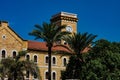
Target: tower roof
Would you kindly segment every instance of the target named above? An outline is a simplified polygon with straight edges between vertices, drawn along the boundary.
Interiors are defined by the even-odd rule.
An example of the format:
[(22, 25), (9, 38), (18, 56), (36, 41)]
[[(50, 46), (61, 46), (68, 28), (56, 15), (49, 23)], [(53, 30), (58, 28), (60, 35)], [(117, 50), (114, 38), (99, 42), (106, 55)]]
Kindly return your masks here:
[(51, 17), (54, 18), (58, 16), (66, 16), (70, 17), (77, 18), (77, 14), (65, 12), (60, 12), (56, 14)]
[(55, 22), (59, 20), (64, 20), (76, 22), (78, 21), (77, 14), (70, 13), (66, 12), (60, 12), (52, 16), (51, 21), (51, 22)]

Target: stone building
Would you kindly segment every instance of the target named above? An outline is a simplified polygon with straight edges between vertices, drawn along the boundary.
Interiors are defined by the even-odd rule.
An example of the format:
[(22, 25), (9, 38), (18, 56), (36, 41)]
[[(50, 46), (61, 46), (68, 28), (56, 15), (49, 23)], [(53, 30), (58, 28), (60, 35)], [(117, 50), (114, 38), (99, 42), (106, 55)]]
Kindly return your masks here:
[[(9, 57), (13, 57), (17, 55), (19, 51), (24, 50), (28, 50), (28, 52), (25, 57), (25, 59), (33, 60), (38, 66), (40, 70), (40, 72), (39, 70), (42, 80), (47, 80), (48, 74), (48, 57), (46, 43), (44, 42), (39, 42), (35, 41), (27, 40), (22, 39), (14, 30), (12, 30), (8, 24), (8, 22), (4, 21), (0, 21), (0, 59)], [(59, 26), (62, 25), (67, 25), (66, 30), (72, 32), (77, 32), (77, 24), (78, 18), (77, 20), (77, 15), (75, 14), (65, 12), (61, 12), (57, 14), (52, 16), (50, 20), (53, 23)], [(62, 56), (61, 58), (62, 53), (58, 53), (56, 54), (52, 54), (52, 63), (51, 61), (52, 65), (52, 70), (51, 74), (52, 76), (52, 80), (60, 80), (61, 74), (61, 70), (64, 70), (68, 61), (69, 57), (70, 56)], [(52, 49), (53, 53), (55, 51), (59, 51), (61, 50), (66, 51), (68, 50), (62, 47), (53, 47)], [(36, 80), (37, 78), (33, 76), (31, 76), (28, 71), (27, 74), (29, 74), (29, 76), (26, 76), (26, 80)], [(61, 41), (60, 44), (62, 44), (66, 45), (66, 43), (65, 41)]]

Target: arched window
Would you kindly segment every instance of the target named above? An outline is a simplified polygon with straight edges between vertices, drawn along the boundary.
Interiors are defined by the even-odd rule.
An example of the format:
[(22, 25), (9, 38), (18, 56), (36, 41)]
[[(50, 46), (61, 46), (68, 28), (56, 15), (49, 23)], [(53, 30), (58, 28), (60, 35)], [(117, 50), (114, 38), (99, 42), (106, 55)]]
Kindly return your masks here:
[(26, 60), (29, 61), (30, 59), (30, 57), (27, 53), (26, 58)]
[(52, 80), (56, 80), (56, 73), (54, 71), (52, 74)]
[(67, 45), (67, 43), (68, 42), (64, 41), (64, 45)]
[(63, 66), (66, 66), (67, 65), (67, 61), (66, 58), (63, 58)]
[(48, 72), (45, 72), (45, 79), (48, 79)]
[(13, 58), (15, 58), (17, 54), (16, 51), (13, 51)]
[(31, 76), (30, 75), (29, 71), (26, 71), (26, 77), (27, 79)]
[(56, 57), (53, 57), (52, 60), (54, 66), (56, 63)]
[(6, 56), (6, 51), (4, 50), (2, 50), (2, 58), (3, 60)]
[(34, 54), (34, 62), (37, 63), (37, 59), (38, 59), (36, 54), (35, 56)]
[(61, 44), (61, 40), (59, 40), (55, 42), (57, 43), (55, 44)]
[(36, 79), (37, 78), (37, 74), (35, 73), (34, 75), (34, 79)]
[(49, 62), (49, 57), (47, 56), (45, 56), (45, 63), (48, 64)]

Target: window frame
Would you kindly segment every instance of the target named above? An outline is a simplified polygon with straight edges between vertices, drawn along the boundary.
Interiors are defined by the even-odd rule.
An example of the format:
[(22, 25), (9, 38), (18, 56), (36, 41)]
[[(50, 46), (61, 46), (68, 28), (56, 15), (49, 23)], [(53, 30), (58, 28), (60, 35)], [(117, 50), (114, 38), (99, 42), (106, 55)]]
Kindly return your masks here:
[[(52, 80), (57, 80), (57, 72), (56, 71), (52, 71), (52, 75), (51, 76)], [(55, 79), (53, 79), (53, 73), (55, 73)]]
[(4, 33), (2, 36), (2, 39), (6, 40), (4, 39), (6, 39), (6, 35)]
[[(62, 66), (65, 67), (67, 66), (67, 57), (63, 57), (62, 60)], [(64, 63), (64, 59), (66, 59), (66, 66)]]
[[(53, 73), (55, 73), (55, 80), (57, 80), (57, 73), (54, 69), (51, 73), (51, 79), (54, 80), (53, 77)], [(46, 73), (48, 73), (48, 70), (45, 70), (44, 73), (44, 80), (48, 80), (46, 76)], [(49, 76), (49, 75), (48, 74), (48, 76)]]
[[(52, 60), (51, 61), (53, 66), (57, 65), (57, 60), (56, 56), (52, 56)], [(53, 60), (55, 57), (55, 64), (53, 64)]]
[(31, 57), (29, 53), (28, 52), (25, 56), (25, 60), (27, 60), (27, 55), (29, 55), (29, 62), (31, 59)]
[(13, 52), (16, 52), (16, 57), (18, 55), (18, 51), (16, 50), (12, 50), (11, 55), (12, 59), (13, 57), (14, 59)]
[(48, 73), (48, 70), (45, 70), (44, 75), (44, 80), (49, 80), (47, 79), (46, 78), (46, 73)]
[[(25, 76), (27, 80), (29, 80), (30, 79), (30, 72), (31, 71), (26, 71), (26, 76)], [(27, 77), (27, 72), (29, 73), (28, 75), (29, 77)]]
[[(49, 59), (48, 55), (45, 55), (44, 59), (44, 63), (47, 64), (49, 63)], [(47, 62), (46, 57), (48, 57), (48, 61)]]
[[(33, 62), (37, 64), (38, 62), (38, 56), (39, 55), (35, 54), (33, 56)], [(37, 62), (35, 62), (35, 58), (34, 60), (35, 55), (37, 58)]]
[(0, 57), (1, 55), (1, 59), (5, 59), (3, 58), (2, 57), (2, 51), (5, 51), (5, 58), (7, 58), (7, 53), (6, 49), (2, 49), (1, 52)]

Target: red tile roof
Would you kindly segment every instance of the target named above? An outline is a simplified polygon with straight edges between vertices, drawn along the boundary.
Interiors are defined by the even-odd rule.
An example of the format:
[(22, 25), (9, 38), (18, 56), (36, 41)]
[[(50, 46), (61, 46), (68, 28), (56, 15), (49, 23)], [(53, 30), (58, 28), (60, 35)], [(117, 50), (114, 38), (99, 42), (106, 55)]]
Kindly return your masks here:
[[(40, 42), (32, 41), (28, 41), (28, 49), (37, 50), (47, 51), (48, 49), (46, 46), (46, 42)], [(52, 47), (52, 51), (60, 51), (71, 52), (65, 48), (60, 46), (55, 46), (57, 47)]]

